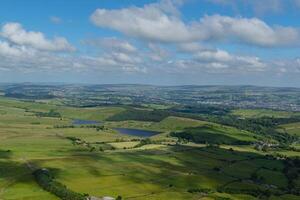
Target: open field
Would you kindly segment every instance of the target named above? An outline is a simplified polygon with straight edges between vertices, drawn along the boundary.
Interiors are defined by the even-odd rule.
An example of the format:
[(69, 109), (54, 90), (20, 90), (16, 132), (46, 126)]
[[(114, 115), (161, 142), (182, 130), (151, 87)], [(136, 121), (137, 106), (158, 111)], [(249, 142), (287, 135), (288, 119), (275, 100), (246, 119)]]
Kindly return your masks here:
[(300, 136), (300, 123), (290, 123), (292, 124), (288, 124), (280, 126), (279, 129), (293, 135), (296, 135)]
[(282, 118), (286, 118), (294, 116), (299, 116), (299, 113), (294, 112), (280, 111), (271, 110), (263, 109), (237, 109), (232, 112), (233, 115), (235, 115), (246, 118), (252, 118), (269, 117)]
[[(189, 143), (177, 144), (177, 138), (170, 137), (169, 132), (190, 132), (201, 138), (209, 138), (208, 142), (217, 141), (223, 143), (224, 138), (237, 141), (255, 142), (264, 138), (259, 135), (232, 127), (210, 122), (173, 116), (168, 117), (159, 122), (142, 121), (105, 121), (110, 117), (123, 111), (123, 107), (74, 108), (66, 106), (41, 103), (19, 101), (1, 97), (0, 102), (0, 199), (55, 200), (59, 198), (43, 190), (35, 181), (32, 173), (35, 169), (46, 168), (52, 173), (56, 180), (74, 191), (100, 197), (105, 196), (117, 197), (119, 194), (124, 199), (149, 200), (172, 199), (176, 200), (191, 199), (214, 199), (253, 200), (266, 191), (270, 192), (270, 199), (298, 199), (297, 195), (285, 194), (288, 186), (288, 178), (284, 172), (285, 162), (265, 155), (269, 153), (255, 150), (252, 145), (220, 145), (219, 147), (202, 144)], [(150, 138), (154, 143), (138, 146), (142, 138), (121, 134), (111, 128), (120, 127), (160, 131), (161, 133)], [(95, 127), (81, 126), (72, 126), (72, 119), (98, 120), (103, 122), (104, 128), (99, 130)], [(38, 117), (35, 112), (48, 112), (54, 110), (60, 113), (62, 117)], [(299, 156), (298, 152), (287, 151), (285, 155), (292, 157)], [(295, 181), (295, 188), (300, 189), (300, 176)], [(280, 197), (272, 194), (279, 193)], [(294, 133), (299, 133), (296, 128)], [(297, 123), (293, 127), (297, 127)]]

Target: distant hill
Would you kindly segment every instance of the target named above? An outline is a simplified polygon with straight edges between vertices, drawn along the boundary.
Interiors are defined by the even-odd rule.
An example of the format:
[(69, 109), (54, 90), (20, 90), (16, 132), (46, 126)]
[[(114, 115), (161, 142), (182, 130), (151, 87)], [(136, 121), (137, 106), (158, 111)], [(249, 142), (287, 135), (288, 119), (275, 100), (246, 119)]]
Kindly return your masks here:
[(279, 110), (296, 111), (300, 111), (300, 88), (267, 87), (253, 86), (224, 86), (214, 85), (200, 86), (194, 85), (172, 86), (139, 85), (131, 84), (108, 84), (98, 85), (76, 84), (40, 84), (27, 83), (23, 84), (3, 84), (0, 89), (4, 92), (5, 96), (14, 98), (35, 100), (44, 99), (64, 99), (64, 104), (75, 106), (82, 106), (117, 105), (166, 104), (183, 105), (211, 105), (224, 106), (236, 108), (261, 108)]

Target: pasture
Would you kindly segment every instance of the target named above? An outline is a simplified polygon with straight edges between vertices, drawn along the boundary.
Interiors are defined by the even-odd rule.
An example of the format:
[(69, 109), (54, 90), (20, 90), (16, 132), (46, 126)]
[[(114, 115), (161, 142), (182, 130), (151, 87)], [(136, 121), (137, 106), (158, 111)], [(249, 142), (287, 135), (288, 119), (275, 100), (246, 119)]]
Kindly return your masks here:
[[(284, 171), (284, 162), (267, 156), (263, 153), (256, 151), (250, 146), (228, 146), (212, 147), (208, 145), (198, 145), (193, 143), (183, 144), (176, 144), (177, 139), (169, 136), (169, 132), (206, 128), (206, 137), (215, 132), (224, 136), (243, 141), (255, 141), (259, 136), (246, 131), (242, 131), (232, 127), (197, 120), (175, 117), (169, 117), (159, 122), (117, 121), (118, 122), (104, 121), (108, 118), (123, 111), (121, 107), (75, 108), (65, 106), (31, 102), (24, 102), (0, 97), (0, 199), (47, 200), (57, 200), (58, 198), (50, 193), (45, 191), (36, 183), (32, 174), (33, 170), (39, 168), (48, 168), (57, 181), (74, 191), (100, 197), (105, 196), (117, 197), (119, 194), (123, 199), (142, 200), (150, 200), (171, 199), (175, 200), (194, 199), (214, 199), (253, 200), (266, 191), (270, 192), (270, 199), (298, 199), (293, 195), (283, 193), (288, 186), (288, 181)], [(111, 128), (122, 127), (161, 131), (162, 134), (151, 137), (152, 141), (165, 141), (161, 143), (149, 144), (135, 148), (142, 138), (121, 134)], [(98, 120), (104, 122), (104, 129), (100, 130), (90, 127), (81, 126), (71, 127), (73, 119)], [(36, 116), (34, 112), (48, 112), (53, 109), (61, 113), (61, 118)], [(296, 188), (300, 188), (300, 177), (295, 181)], [(271, 195), (277, 193), (281, 195)]]
[(245, 118), (254, 118), (267, 117), (282, 118), (286, 118), (294, 116), (299, 116), (299, 113), (284, 111), (271, 110), (263, 109), (237, 109), (232, 112), (233, 115), (239, 116)]

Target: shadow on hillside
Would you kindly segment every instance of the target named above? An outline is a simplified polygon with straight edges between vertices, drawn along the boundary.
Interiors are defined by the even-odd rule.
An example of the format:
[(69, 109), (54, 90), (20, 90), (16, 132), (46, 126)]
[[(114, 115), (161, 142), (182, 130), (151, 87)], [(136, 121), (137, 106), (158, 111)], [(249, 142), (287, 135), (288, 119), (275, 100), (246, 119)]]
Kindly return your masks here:
[(175, 132), (170, 134), (175, 137), (176, 137), (197, 143), (202, 144), (228, 144), (235, 145), (250, 144), (250, 142), (244, 140), (238, 139), (229, 135), (229, 133), (224, 130), (221, 130), (212, 126), (206, 125), (204, 126), (188, 128), (187, 128), (180, 132)]
[[(34, 178), (32, 174), (35, 168), (37, 168), (40, 166), (33, 160), (34, 161), (28, 160), (29, 161), (21, 160), (18, 161), (12, 160), (12, 156), (13, 152), (9, 151), (0, 150), (0, 175), (1, 185), (2, 189), (8, 188), (17, 183), (26, 183), (34, 181)], [(59, 174), (60, 170), (56, 168), (53, 168), (49, 169), (54, 176), (54, 177), (58, 174)]]
[[(80, 156), (81, 160), (78, 160), (78, 165), (84, 161), (84, 168), (92, 175), (100, 178), (106, 174), (101, 169), (101, 165), (110, 166), (112, 171), (115, 170), (116, 174), (119, 174), (119, 178), (124, 180), (117, 183), (112, 183), (111, 188), (130, 187), (130, 188), (144, 183), (158, 185), (164, 190), (174, 190), (186, 191), (190, 189), (201, 188), (209, 188), (215, 190), (224, 186), (228, 186), (232, 183), (239, 181), (241, 182), (245, 181), (250, 187), (257, 188), (266, 183), (263, 179), (259, 184), (251, 180), (254, 173), (261, 169), (273, 171), (273, 167), (278, 166), (277, 173), (282, 173), (282, 161), (276, 160), (270, 157), (263, 156), (255, 153), (245, 152), (241, 152), (213, 147), (196, 147), (172, 146), (167, 150), (147, 150), (115, 152), (106, 153), (100, 152), (73, 152), (72, 156), (76, 157)], [(94, 162), (101, 163), (96, 170)], [(234, 189), (238, 190), (240, 186), (236, 185)], [(99, 190), (102, 188), (99, 185)]]
[(9, 150), (0, 150), (0, 159), (7, 159), (11, 157), (12, 156), (12, 152)]

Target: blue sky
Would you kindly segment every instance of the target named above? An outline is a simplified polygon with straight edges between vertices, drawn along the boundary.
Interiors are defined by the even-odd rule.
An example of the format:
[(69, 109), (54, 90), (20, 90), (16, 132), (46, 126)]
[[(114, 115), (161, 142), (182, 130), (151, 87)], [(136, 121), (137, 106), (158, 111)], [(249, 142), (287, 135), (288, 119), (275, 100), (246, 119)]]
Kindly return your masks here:
[(165, 85), (194, 84), (222, 84), (239, 85), (244, 84), (278, 86), (293, 86), (300, 87), (300, 0), (192, 0), (162, 0), (158, 1), (142, 0), (83, 0), (69, 1), (53, 0), (49, 1), (43, 0), (1, 0), (0, 5), (0, 76), (1, 82), (37, 82), (106, 83), (135, 83)]

